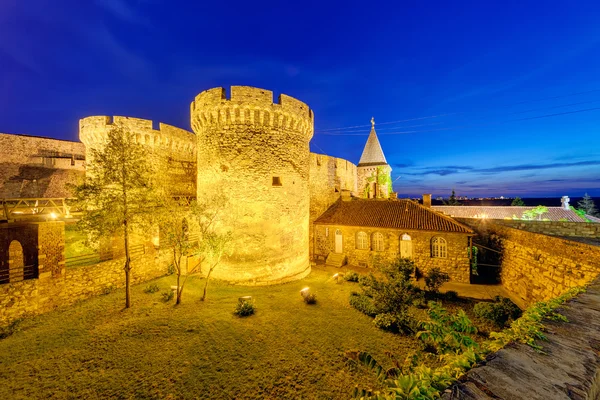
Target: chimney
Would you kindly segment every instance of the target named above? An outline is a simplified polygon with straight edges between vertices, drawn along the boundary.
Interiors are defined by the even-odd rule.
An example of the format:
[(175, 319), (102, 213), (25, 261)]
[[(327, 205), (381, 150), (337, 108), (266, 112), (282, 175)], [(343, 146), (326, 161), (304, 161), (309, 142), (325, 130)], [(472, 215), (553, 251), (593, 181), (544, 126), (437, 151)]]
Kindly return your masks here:
[(562, 196), (561, 200), (562, 206), (562, 208), (566, 210), (570, 210), (569, 204), (570, 198), (567, 196)]
[(430, 194), (423, 194), (423, 206), (430, 208), (431, 206), (431, 201), (432, 195)]
[(341, 192), (341, 197), (342, 201), (350, 201), (351, 199), (351, 191), (349, 190), (343, 189)]

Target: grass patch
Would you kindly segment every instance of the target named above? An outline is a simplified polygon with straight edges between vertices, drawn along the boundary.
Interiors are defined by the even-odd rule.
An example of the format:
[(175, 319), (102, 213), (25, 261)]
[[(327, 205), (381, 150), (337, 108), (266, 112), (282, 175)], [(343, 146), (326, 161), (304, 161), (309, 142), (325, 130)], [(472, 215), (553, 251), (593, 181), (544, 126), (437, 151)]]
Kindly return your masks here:
[[(269, 287), (242, 287), (213, 282), (206, 302), (199, 301), (204, 282), (201, 278), (189, 278), (183, 297), (183, 305), (161, 302), (161, 293), (176, 284), (174, 275), (132, 287), (133, 308), (124, 311), (124, 293), (122, 289), (43, 315), (24, 320), (12, 335), (0, 341), (1, 372), (0, 377), (0, 398), (231, 398), (248, 399), (271, 398), (315, 398), (326, 399), (349, 398), (355, 385), (362, 387), (378, 387), (377, 378), (348, 364), (344, 352), (349, 349), (361, 349), (381, 359), (389, 351), (403, 358), (419, 344), (414, 337), (395, 335), (377, 328), (369, 317), (348, 305), (349, 293), (357, 287), (352, 283), (335, 284), (327, 271), (314, 269), (309, 277), (301, 281)], [(251, 318), (240, 318), (232, 314), (240, 296), (252, 296), (257, 311)], [(319, 302), (309, 307), (305, 305), (298, 291), (307, 285), (319, 295)], [(155, 284), (161, 291), (146, 295), (143, 289)]]

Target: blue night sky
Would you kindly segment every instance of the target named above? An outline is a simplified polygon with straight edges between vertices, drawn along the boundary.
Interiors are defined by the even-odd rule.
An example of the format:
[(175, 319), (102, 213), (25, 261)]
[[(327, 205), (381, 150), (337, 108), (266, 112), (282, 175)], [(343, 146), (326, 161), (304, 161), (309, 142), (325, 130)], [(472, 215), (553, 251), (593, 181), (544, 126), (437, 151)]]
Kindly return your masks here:
[(122, 115), (150, 119), (189, 129), (189, 103), (197, 93), (216, 86), (251, 85), (285, 93), (307, 102), (315, 112), (315, 135), (311, 143), (312, 151), (338, 156), (357, 163), (368, 134), (372, 115), (388, 162), (392, 165), (395, 190), (402, 196), (430, 193), (447, 196), (454, 187), (458, 196), (581, 196), (585, 192), (600, 197), (600, 1), (473, 1), (303, 2), (120, 0), (0, 0), (0, 131), (77, 140), (78, 119), (90, 115)]

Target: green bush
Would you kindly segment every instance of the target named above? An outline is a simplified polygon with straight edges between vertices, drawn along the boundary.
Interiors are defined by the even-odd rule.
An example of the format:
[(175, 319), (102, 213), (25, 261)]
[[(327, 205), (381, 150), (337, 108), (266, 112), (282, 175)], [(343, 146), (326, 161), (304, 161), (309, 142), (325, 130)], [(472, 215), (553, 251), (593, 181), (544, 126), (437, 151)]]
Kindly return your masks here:
[(488, 302), (480, 302), (475, 305), (474, 312), (477, 316), (495, 323), (500, 328), (507, 326), (508, 322), (512, 320), (515, 320), (521, 316), (522, 312), (510, 299), (498, 296), (496, 296), (494, 303)]
[(344, 280), (351, 282), (358, 282), (360, 277), (360, 276), (357, 272), (353, 271), (350, 271), (344, 275)]
[(381, 313), (376, 316), (373, 321), (374, 324), (381, 329), (396, 333), (400, 332), (407, 333), (412, 333), (416, 332), (417, 327), (417, 323), (415, 319), (407, 313)]
[(425, 297), (425, 293), (424, 292), (419, 290), (414, 293), (412, 299), (412, 305), (418, 308), (422, 309), (427, 308), (427, 301)]
[(455, 291), (448, 291), (444, 294), (444, 298), (449, 301), (457, 301), (459, 298), (458, 293)]
[(371, 298), (363, 294), (358, 293), (354, 292), (350, 296), (350, 305), (359, 311), (369, 316), (374, 317), (377, 313)]
[(174, 291), (170, 290), (169, 291), (165, 291), (161, 293), (162, 299), (162, 301), (166, 303), (172, 300), (173, 299), (175, 294)]
[(243, 317), (251, 315), (255, 313), (255, 306), (253, 302), (251, 301), (239, 301), (236, 305), (236, 306), (234, 310), (234, 314), (240, 317)]
[(311, 292), (307, 293), (303, 296), (303, 299), (306, 304), (316, 304), (317, 302), (317, 298), (315, 293), (309, 293)]
[(438, 292), (443, 283), (447, 282), (451, 279), (447, 273), (441, 271), (439, 268), (435, 267), (430, 270), (425, 276), (425, 284), (426, 290), (436, 293)]
[(144, 289), (144, 293), (146, 293), (150, 294), (155, 293), (159, 291), (160, 291), (160, 289), (157, 284), (151, 284)]

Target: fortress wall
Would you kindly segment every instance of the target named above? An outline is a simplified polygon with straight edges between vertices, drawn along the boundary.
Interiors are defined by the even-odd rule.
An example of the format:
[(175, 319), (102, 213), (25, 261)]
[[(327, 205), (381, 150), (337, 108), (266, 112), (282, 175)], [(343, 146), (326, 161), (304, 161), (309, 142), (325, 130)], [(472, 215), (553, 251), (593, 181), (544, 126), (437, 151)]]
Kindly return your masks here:
[(222, 231), (231, 230), (234, 236), (233, 251), (214, 272), (215, 277), (243, 284), (270, 284), (303, 277), (310, 272), (309, 259), (309, 141), (313, 133), (313, 114), (307, 105), (286, 95), (281, 95), (275, 104), (272, 91), (258, 88), (233, 86), (228, 100), (224, 88), (216, 88), (200, 93), (191, 104), (192, 126), (198, 138), (198, 199), (204, 199), (222, 192), (228, 199), (219, 217)]
[(550, 221), (543, 221), (503, 220), (496, 220), (495, 222), (499, 224), (531, 232), (544, 234), (553, 236), (576, 237), (600, 238), (600, 223), (594, 223)]
[(154, 123), (150, 120), (118, 116), (113, 117), (105, 116), (92, 116), (80, 120), (80, 138), (88, 149), (97, 148), (103, 145), (108, 131), (115, 125), (122, 126), (125, 130), (134, 134), (137, 141), (147, 147), (158, 159), (157, 173), (161, 175), (159, 179), (166, 186), (170, 188), (173, 194), (191, 196), (196, 194), (196, 138), (193, 133), (167, 124), (159, 123), (158, 129), (154, 129)]
[(6, 134), (0, 134), (0, 198), (63, 197), (70, 197), (70, 191), (64, 186), (68, 183), (77, 183), (84, 175), (85, 147), (82, 143), (31, 136)]
[(558, 296), (573, 287), (586, 285), (600, 275), (600, 246), (575, 241), (512, 228), (488, 221), (460, 219), (460, 221), (469, 224), (480, 235), (496, 238), (502, 255), (501, 270), (501, 281), (503, 286), (515, 297), (515, 301), (521, 305), (528, 306), (539, 301), (544, 301)]
[(310, 153), (310, 176), (309, 180), (310, 202), (310, 215), (309, 219), (310, 227), (310, 250), (311, 258), (313, 255), (313, 245), (314, 245), (312, 225), (315, 219), (325, 212), (340, 196), (342, 190), (348, 190), (355, 194), (357, 190), (357, 167), (352, 163), (344, 159), (315, 153)]

